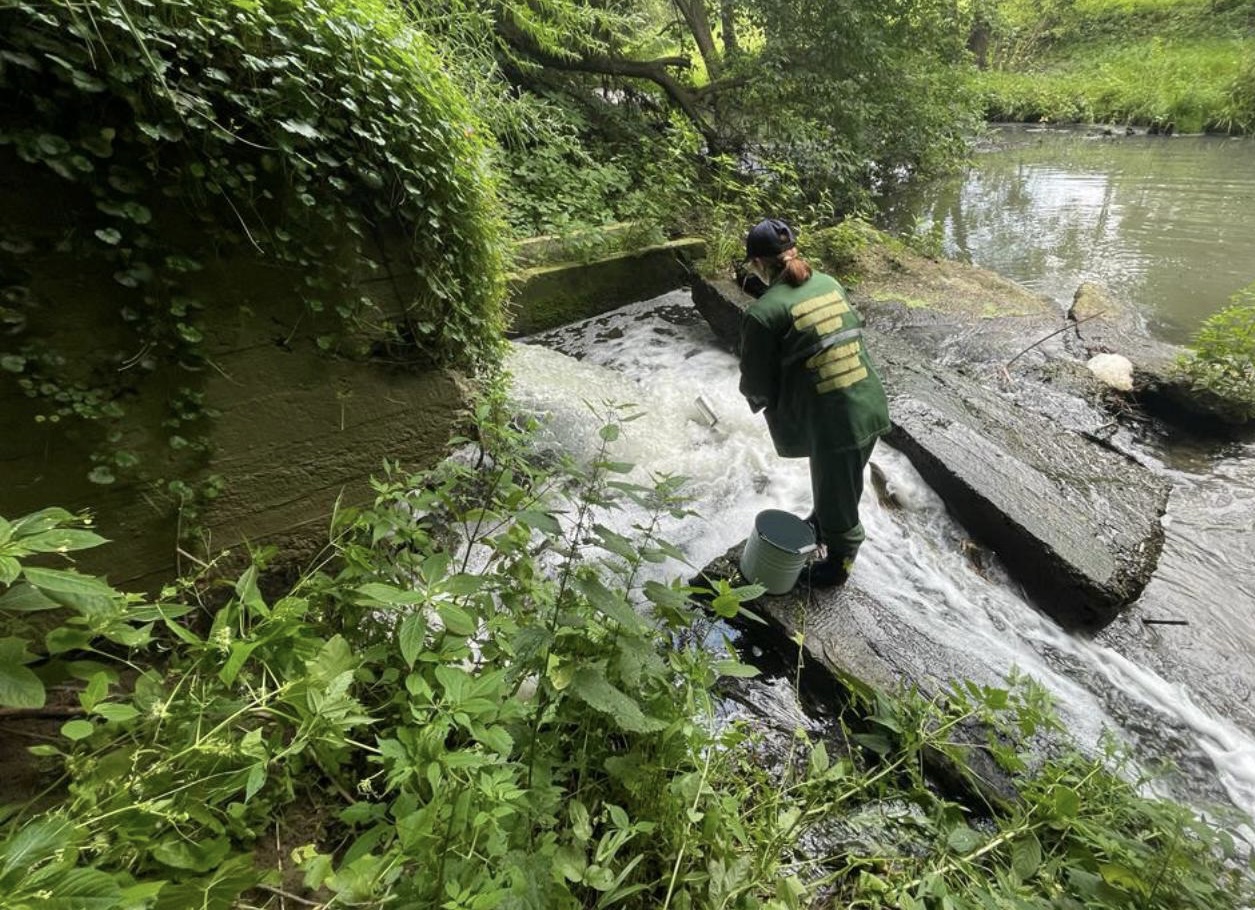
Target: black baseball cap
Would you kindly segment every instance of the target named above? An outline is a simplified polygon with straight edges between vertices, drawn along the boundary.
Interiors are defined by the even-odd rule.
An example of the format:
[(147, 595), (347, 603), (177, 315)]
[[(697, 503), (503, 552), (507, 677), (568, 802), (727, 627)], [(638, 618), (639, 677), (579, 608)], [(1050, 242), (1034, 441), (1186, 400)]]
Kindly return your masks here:
[(765, 219), (751, 228), (746, 237), (746, 258), (776, 256), (796, 246), (796, 236), (792, 228), (785, 222), (777, 219)]

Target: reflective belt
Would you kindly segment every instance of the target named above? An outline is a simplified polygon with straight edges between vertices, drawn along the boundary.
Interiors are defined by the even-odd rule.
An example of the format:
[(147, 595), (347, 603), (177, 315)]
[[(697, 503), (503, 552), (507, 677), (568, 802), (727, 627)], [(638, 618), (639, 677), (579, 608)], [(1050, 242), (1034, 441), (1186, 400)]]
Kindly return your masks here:
[(787, 367), (799, 361), (808, 359), (832, 347), (861, 337), (861, 329), (857, 327), (823, 336), (818, 342), (803, 351), (792, 355), (784, 359), (783, 365)]

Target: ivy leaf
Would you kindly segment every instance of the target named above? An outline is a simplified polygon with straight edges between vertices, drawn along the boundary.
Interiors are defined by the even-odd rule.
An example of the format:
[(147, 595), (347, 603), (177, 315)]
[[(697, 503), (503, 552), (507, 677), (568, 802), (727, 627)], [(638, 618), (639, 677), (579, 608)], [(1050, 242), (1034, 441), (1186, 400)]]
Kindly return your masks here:
[(87, 476), (90, 482), (101, 485), (106, 485), (114, 483), (116, 478), (108, 466), (100, 465), (93, 469)]
[(314, 127), (313, 125), (303, 121), (287, 120), (279, 120), (278, 125), (286, 131), (310, 140), (317, 140), (323, 138), (323, 134)]
[(104, 229), (98, 229), (94, 232), (95, 236), (104, 242), (110, 245), (115, 245), (119, 243), (122, 238), (121, 233), (114, 228), (106, 228)]

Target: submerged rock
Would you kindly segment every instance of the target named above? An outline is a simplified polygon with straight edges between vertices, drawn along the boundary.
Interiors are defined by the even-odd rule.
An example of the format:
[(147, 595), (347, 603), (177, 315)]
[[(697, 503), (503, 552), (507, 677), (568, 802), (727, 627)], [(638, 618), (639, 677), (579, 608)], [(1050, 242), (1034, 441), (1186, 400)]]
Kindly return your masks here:
[[(943, 698), (952, 681), (972, 676), (972, 668), (967, 658), (897, 620), (893, 611), (853, 582), (837, 588), (812, 591), (802, 582), (786, 595), (760, 597), (751, 608), (796, 643), (846, 689), (865, 699), (874, 699), (876, 693), (915, 689), (925, 699)], [(991, 759), (987, 747), (990, 730), (978, 724), (967, 724), (952, 729), (947, 738), (957, 748), (954, 756), (929, 748), (923, 754), (929, 776), (943, 791), (980, 812), (992, 805), (1007, 805), (1019, 798), (1011, 777)], [(702, 571), (707, 579), (722, 578), (739, 581), (740, 545), (714, 561)]]
[(1097, 627), (1110, 621), (1142, 592), (1154, 570), (1165, 534), (1159, 520), (1166, 508), (1170, 484), (1135, 462), (1006, 399), (969, 378), (930, 361), (899, 339), (868, 331), (868, 342), (890, 395), (894, 429), (889, 441), (904, 452), (971, 535), (995, 551), (1036, 602), (1065, 626)]

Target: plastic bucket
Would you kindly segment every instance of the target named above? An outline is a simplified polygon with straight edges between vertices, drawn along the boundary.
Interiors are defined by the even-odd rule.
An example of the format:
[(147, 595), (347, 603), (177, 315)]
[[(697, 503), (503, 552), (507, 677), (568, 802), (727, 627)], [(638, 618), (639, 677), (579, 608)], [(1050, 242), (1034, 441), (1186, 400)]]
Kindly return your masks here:
[(756, 515), (754, 531), (748, 539), (741, 558), (740, 570), (748, 582), (762, 585), (768, 593), (777, 595), (786, 593), (794, 587), (809, 554), (815, 550), (816, 542), (811, 526), (791, 513), (779, 510), (765, 510)]

